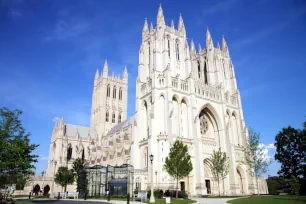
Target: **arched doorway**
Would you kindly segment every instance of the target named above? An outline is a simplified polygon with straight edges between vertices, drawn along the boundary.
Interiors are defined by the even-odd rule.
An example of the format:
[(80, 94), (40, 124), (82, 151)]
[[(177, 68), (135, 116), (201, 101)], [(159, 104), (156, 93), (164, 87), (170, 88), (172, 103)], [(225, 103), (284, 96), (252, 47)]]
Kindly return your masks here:
[(46, 185), (43, 190), (43, 194), (44, 196), (48, 195), (48, 194), (50, 190), (50, 186), (48, 185)]
[(243, 176), (241, 168), (237, 167), (237, 173), (238, 185), (240, 190), (240, 194), (244, 194), (245, 193), (243, 181)]
[(205, 183), (207, 191), (207, 194), (211, 194), (212, 192), (213, 182), (213, 178), (211, 170), (211, 162), (207, 157), (204, 161), (204, 169)]
[(40, 191), (40, 187), (37, 183), (33, 189), (33, 193), (36, 195), (38, 195), (38, 194)]

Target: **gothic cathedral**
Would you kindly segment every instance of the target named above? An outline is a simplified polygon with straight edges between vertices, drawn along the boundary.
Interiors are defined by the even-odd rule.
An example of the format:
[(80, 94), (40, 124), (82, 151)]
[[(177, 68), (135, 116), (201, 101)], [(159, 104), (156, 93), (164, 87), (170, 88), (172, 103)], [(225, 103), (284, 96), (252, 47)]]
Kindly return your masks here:
[[(58, 192), (61, 188), (55, 184), (51, 184), (56, 169), (61, 166), (71, 167), (74, 159), (79, 158), (86, 160), (89, 165), (117, 165), (128, 164), (134, 167), (134, 186), (138, 191), (150, 189), (152, 182), (155, 189), (175, 189), (176, 183), (163, 169), (164, 162), (174, 141), (179, 139), (188, 146), (189, 152), (192, 158), (193, 169), (189, 176), (179, 181), (179, 187), (193, 196), (212, 194), (218, 194), (217, 182), (213, 178), (209, 163), (212, 152), (220, 148), (230, 157), (230, 169), (229, 174), (221, 187), (221, 191), (228, 195), (233, 195), (261, 193), (267, 193), (267, 186), (263, 177), (259, 181), (259, 189), (257, 188), (255, 179), (251, 176), (243, 162), (244, 154), (243, 150), (248, 138), (248, 132), (244, 119), (240, 95), (235, 76), (234, 68), (226, 41), (222, 36), (222, 48), (219, 44), (215, 47), (209, 30), (206, 31), (206, 47), (202, 49), (200, 44), (197, 51), (193, 42), (188, 43), (182, 15), (180, 15), (177, 29), (172, 21), (170, 26), (166, 25), (161, 5), (158, 10), (156, 26), (149, 25), (145, 18), (139, 54), (138, 76), (136, 82), (136, 110), (133, 117), (127, 119), (128, 89), (128, 72), (125, 66), (122, 78), (113, 75), (109, 77), (107, 60), (101, 73), (97, 70), (94, 81), (90, 127), (66, 124), (63, 117), (56, 124), (52, 133), (48, 165), (44, 179), (44, 185), (52, 185), (52, 192)], [(77, 185), (70, 185), (67, 191), (75, 191)], [(154, 155), (153, 165), (151, 164), (149, 156)], [(42, 182), (37, 178), (37, 182)]]

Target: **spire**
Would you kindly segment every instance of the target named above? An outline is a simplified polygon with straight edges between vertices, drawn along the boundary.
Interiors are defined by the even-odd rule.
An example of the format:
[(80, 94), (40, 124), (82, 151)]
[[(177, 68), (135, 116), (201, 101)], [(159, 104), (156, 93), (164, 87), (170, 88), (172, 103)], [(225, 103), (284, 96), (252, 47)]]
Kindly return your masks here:
[(157, 26), (164, 26), (165, 25), (165, 21), (163, 13), (162, 5), (160, 4), (157, 17)]
[(195, 53), (196, 52), (195, 47), (193, 40), (191, 40), (191, 42), (190, 53)]
[(148, 28), (148, 24), (147, 19), (146, 17), (145, 20), (143, 30), (142, 32), (143, 36), (147, 34), (149, 32)]
[(221, 50), (219, 42), (217, 44), (217, 49)]
[(200, 44), (200, 42), (198, 46), (199, 50), (198, 48), (199, 54), (202, 50), (202, 49)]
[(181, 12), (180, 14), (178, 26), (178, 31), (181, 32), (185, 33), (185, 28), (182, 16)]
[(99, 73), (98, 68), (97, 68), (95, 76), (95, 82), (99, 77)]
[(222, 36), (222, 51), (226, 53), (228, 56), (229, 54), (228, 47), (226, 42), (224, 38), (224, 36)]
[(174, 25), (174, 21), (172, 19), (171, 22), (171, 27), (174, 31), (175, 28)]
[(152, 21), (150, 24), (150, 32), (152, 32), (154, 30)]
[(209, 30), (207, 26), (206, 37), (206, 47), (211, 49), (212, 47), (213, 49), (213, 41)]
[(125, 64), (123, 75), (123, 79), (127, 79), (128, 75), (127, 68)]
[(108, 63), (106, 58), (104, 65), (103, 72), (103, 77), (107, 77), (108, 75)]

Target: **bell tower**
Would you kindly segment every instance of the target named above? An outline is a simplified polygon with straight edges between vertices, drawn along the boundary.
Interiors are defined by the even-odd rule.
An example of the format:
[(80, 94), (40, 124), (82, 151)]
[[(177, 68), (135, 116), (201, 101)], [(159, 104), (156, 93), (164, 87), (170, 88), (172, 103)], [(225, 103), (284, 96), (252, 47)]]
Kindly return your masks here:
[(108, 75), (109, 70), (107, 61), (106, 59), (102, 73), (100, 74), (98, 69), (96, 72), (94, 80), (94, 85), (92, 97), (92, 103), (91, 118), (90, 127), (95, 128), (99, 137), (106, 135), (109, 130), (114, 126), (118, 124), (127, 119), (127, 115), (128, 79), (128, 74), (126, 66), (124, 69), (122, 79), (119, 75), (115, 76), (113, 72), (111, 76)]

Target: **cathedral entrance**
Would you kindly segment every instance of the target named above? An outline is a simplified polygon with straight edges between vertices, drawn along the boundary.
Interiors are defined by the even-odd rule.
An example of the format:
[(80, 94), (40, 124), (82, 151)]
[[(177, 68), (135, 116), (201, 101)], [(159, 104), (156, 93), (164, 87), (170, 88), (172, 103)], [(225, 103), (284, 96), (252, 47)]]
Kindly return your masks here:
[(210, 180), (205, 180), (205, 184), (207, 189), (207, 194), (211, 194), (211, 191)]
[(180, 182), (180, 185), (181, 189), (180, 187), (181, 191), (185, 191), (185, 182)]
[(241, 195), (242, 194), (244, 194), (243, 183), (242, 177), (240, 172), (238, 168), (237, 171), (237, 173), (238, 177), (237, 175), (238, 179), (238, 183)]

